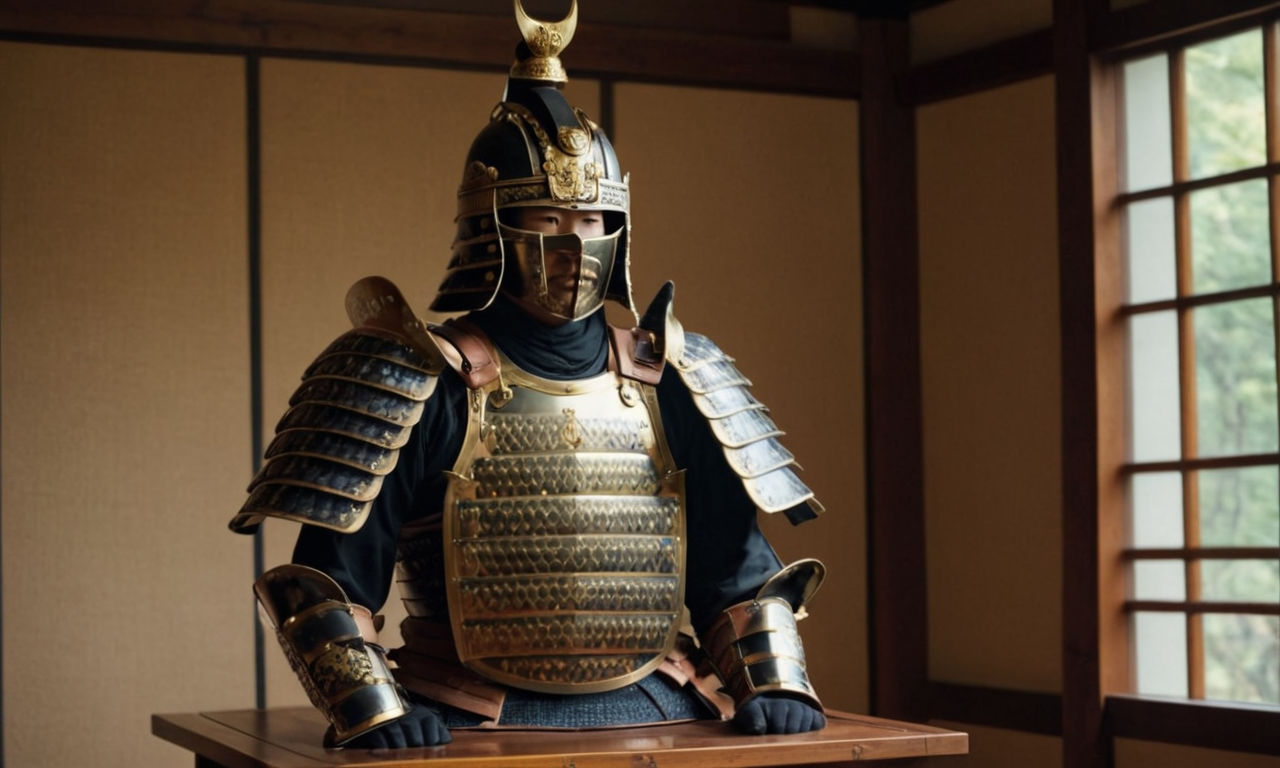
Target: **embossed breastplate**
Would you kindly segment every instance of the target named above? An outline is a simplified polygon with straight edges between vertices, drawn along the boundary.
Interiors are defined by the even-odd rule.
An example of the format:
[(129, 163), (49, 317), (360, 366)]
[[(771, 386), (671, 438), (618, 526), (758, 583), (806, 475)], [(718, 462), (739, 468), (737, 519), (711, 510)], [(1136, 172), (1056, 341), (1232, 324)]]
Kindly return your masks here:
[(609, 373), (574, 383), (533, 377), (502, 360), (502, 382), (471, 393), (467, 435), (445, 497), (443, 542), (450, 618), (458, 656), (469, 668), (496, 682), (548, 693), (587, 693), (619, 688), (653, 671), (674, 643), (683, 603), (685, 542), (683, 477), (673, 466), (662, 432), (654, 390)]

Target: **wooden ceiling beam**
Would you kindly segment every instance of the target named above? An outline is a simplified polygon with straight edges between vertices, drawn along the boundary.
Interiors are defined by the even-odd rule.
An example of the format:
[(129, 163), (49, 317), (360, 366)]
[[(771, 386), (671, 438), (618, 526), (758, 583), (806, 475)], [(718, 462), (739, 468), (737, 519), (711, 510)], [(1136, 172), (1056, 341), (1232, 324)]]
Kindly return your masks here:
[[(0, 0), (0, 30), (10, 39), (93, 41), (226, 51), (243, 51), (269, 55), (306, 55), (503, 71), (509, 66), (519, 36), (511, 18), (464, 13), (280, 0), (121, 0), (111, 3), (64, 0)], [(571, 76), (813, 94), (851, 98), (857, 96), (858, 70), (855, 52), (808, 47), (784, 41), (583, 22), (563, 60)]]
[[(740, 37), (787, 40), (789, 36), (789, 3), (776, 0), (699, 0), (693, 4), (686, 0), (584, 0), (578, 4), (580, 23), (681, 30), (692, 32)], [(513, 19), (512, 0), (294, 0), (314, 4), (342, 5), (427, 12), (458, 13), (501, 17), (509, 22)], [(527, 12), (537, 18), (561, 18), (570, 6), (570, 0), (521, 0)]]

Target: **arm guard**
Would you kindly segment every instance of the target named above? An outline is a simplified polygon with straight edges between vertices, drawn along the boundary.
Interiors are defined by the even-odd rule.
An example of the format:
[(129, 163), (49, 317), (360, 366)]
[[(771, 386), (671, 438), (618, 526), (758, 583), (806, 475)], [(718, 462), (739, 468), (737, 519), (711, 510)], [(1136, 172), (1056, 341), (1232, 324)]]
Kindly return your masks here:
[(803, 649), (796, 625), (797, 616), (804, 617), (804, 605), (817, 590), (825, 576), (825, 568), (818, 560), (808, 559), (794, 562), (768, 580), (753, 599), (727, 608), (707, 631), (703, 645), (737, 708), (763, 692), (780, 692), (805, 701), (821, 711), (822, 706), (808, 679)]
[(326, 736), (326, 746), (340, 745), (408, 712), (410, 707), (394, 681), (379, 646), (364, 640), (356, 616), (358, 607), (349, 603), (342, 589), (322, 572), (299, 565), (283, 565), (268, 571), (255, 583), (254, 590), (265, 620), (272, 626), (289, 661), (313, 704), (322, 711), (333, 727)]

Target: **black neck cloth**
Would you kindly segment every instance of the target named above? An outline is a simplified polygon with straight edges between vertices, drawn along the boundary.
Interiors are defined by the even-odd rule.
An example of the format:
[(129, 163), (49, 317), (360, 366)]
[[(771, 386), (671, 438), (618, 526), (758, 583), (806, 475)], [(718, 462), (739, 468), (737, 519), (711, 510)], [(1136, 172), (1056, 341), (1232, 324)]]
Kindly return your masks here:
[(607, 364), (609, 342), (604, 311), (599, 310), (578, 321), (570, 321), (558, 326), (545, 325), (529, 315), (500, 292), (491, 305), (484, 310), (470, 314), (468, 318), (483, 330), (498, 348), (520, 368), (540, 377), (558, 380), (574, 380), (586, 378), (604, 371)]

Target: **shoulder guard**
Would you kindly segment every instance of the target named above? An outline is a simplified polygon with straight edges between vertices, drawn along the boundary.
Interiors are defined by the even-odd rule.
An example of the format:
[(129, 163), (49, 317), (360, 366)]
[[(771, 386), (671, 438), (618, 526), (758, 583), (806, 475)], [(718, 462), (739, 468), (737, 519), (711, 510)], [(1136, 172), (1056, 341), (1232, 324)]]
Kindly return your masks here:
[(355, 284), (347, 295), (347, 311), (356, 327), (338, 338), (308, 367), (266, 451), (264, 464), (249, 486), (249, 498), (229, 524), (232, 531), (252, 533), (265, 517), (279, 517), (350, 533), (361, 528), (387, 474), (395, 467), (399, 451), (418, 421), (443, 369), (442, 355), (393, 284), (382, 278), (367, 278)]
[(680, 343), (666, 342), (667, 358), (675, 367), (691, 394), (696, 407), (707, 419), (714, 435), (721, 445), (729, 465), (742, 481), (746, 492), (759, 509), (767, 513), (784, 511), (791, 522), (797, 524), (815, 517), (824, 510), (811, 491), (793, 471), (798, 468), (793, 455), (777, 439), (784, 434), (769, 417), (767, 409), (749, 392), (751, 382), (737, 370), (732, 359), (710, 340), (699, 334), (680, 332), (683, 337)]

